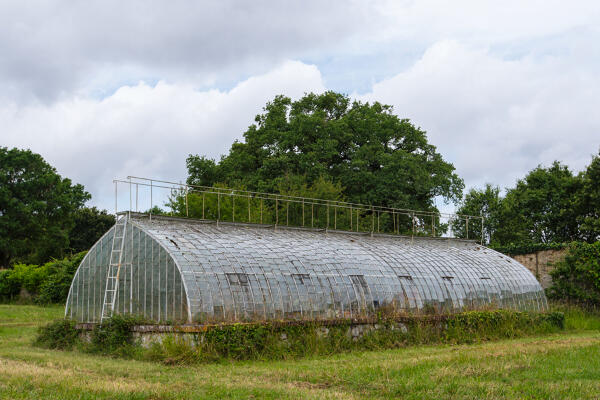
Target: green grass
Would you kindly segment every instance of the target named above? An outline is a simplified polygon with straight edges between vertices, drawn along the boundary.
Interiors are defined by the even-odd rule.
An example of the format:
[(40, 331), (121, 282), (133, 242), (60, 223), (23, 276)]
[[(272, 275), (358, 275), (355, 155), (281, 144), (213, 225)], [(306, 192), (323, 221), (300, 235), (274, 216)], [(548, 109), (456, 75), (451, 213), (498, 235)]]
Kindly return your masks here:
[(158, 363), (119, 359), (73, 351), (46, 350), (32, 346), (37, 327), (62, 316), (62, 307), (45, 308), (33, 306), (0, 305), (0, 398), (29, 399), (47, 398), (62, 399), (203, 399), (207, 398), (338, 399), (390, 398), (431, 399), (528, 398), (532, 399), (597, 398), (600, 391), (600, 332), (596, 329), (600, 324), (600, 318), (593, 318), (586, 314), (567, 313), (567, 330), (563, 333), (471, 345), (454, 345), (418, 346), (386, 351), (354, 352), (327, 357), (306, 358), (301, 360), (268, 362), (251, 361), (183, 366), (166, 366)]

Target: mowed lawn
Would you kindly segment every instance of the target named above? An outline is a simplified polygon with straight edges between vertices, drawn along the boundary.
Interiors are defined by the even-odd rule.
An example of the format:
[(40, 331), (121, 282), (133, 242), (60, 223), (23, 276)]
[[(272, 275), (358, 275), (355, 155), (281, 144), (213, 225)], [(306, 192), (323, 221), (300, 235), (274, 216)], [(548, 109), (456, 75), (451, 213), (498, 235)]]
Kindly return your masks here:
[(333, 357), (271, 362), (236, 362), (187, 366), (167, 366), (156, 363), (124, 360), (86, 354), (75, 351), (69, 352), (39, 349), (31, 345), (38, 326), (62, 315), (62, 307), (48, 307), (0, 305), (0, 399), (32, 399), (43, 398), (66, 399), (201, 399), (210, 398), (335, 399), (394, 398), (419, 399), (480, 399), (485, 398), (600, 399), (600, 332), (596, 330), (567, 331), (561, 334), (472, 345), (419, 346), (396, 350), (342, 354)]

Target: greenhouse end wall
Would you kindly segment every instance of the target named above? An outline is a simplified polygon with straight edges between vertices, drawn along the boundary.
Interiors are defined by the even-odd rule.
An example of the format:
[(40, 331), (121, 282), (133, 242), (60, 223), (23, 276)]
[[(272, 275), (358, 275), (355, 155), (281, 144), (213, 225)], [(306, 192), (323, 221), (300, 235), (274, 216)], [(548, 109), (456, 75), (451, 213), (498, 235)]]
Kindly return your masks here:
[[(125, 235), (117, 295), (114, 309), (114, 313), (129, 314), (143, 317), (149, 320), (160, 322), (180, 322), (189, 320), (187, 298), (180, 273), (173, 259), (160, 243), (134, 224), (128, 221)], [(100, 322), (105, 293), (109, 262), (111, 254), (115, 229), (114, 226), (92, 247), (80, 265), (74, 277), (67, 301), (66, 316), (80, 322)]]
[[(368, 317), (378, 313), (454, 312), (463, 310), (494, 307), (521, 310), (544, 311), (548, 307), (543, 290), (532, 274), (515, 260), (470, 241), (440, 238), (419, 238), (339, 232), (171, 218), (131, 214), (127, 221), (115, 312), (135, 314), (160, 323), (173, 322), (202, 323), (294, 319), (331, 319)], [(81, 322), (100, 322), (109, 262), (115, 229), (111, 228), (91, 249), (75, 275), (66, 306), (66, 316)]]

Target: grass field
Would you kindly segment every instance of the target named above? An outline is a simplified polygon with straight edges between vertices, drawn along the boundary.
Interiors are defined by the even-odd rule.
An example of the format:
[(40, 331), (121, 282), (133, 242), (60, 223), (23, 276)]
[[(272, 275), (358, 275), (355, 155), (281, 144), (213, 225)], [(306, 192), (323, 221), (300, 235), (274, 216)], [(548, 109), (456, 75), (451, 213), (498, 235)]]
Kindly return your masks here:
[(43, 398), (66, 399), (149, 399), (261, 398), (284, 399), (294, 398), (379, 399), (399, 398), (414, 399), (430, 398), (475, 399), (485, 398), (600, 399), (600, 320), (592, 320), (576, 313), (567, 316), (567, 331), (560, 334), (472, 345), (449, 346), (445, 345), (412, 347), (396, 350), (342, 354), (333, 357), (271, 362), (244, 362), (179, 366), (167, 366), (156, 363), (125, 360), (81, 353), (39, 349), (31, 345), (38, 326), (62, 315), (63, 307), (48, 307), (0, 305), (0, 399), (34, 399)]

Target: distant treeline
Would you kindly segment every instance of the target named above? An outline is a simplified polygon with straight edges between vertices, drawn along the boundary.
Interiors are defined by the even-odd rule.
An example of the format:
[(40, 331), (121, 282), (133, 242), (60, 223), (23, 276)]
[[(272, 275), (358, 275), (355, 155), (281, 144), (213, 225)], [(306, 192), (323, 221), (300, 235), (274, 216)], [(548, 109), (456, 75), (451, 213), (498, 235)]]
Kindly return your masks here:
[[(507, 189), (506, 194), (502, 197), (500, 187), (487, 184), (483, 189), (471, 189), (461, 202), (457, 212), (474, 215), (482, 214), (485, 218), (483, 235), (486, 242), (492, 245), (508, 248), (529, 247), (533, 249), (540, 246), (581, 241), (592, 243), (598, 241), (600, 234), (600, 156), (595, 155), (586, 169), (578, 174), (574, 174), (566, 165), (556, 161), (549, 167), (539, 166), (531, 171), (523, 178), (518, 180), (515, 187)], [(459, 222), (451, 226), (459, 236), (464, 235), (464, 223)], [(474, 235), (481, 235), (481, 226), (470, 227)]]

